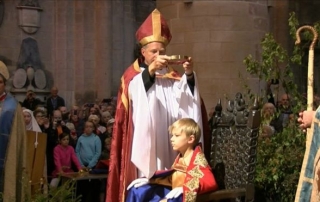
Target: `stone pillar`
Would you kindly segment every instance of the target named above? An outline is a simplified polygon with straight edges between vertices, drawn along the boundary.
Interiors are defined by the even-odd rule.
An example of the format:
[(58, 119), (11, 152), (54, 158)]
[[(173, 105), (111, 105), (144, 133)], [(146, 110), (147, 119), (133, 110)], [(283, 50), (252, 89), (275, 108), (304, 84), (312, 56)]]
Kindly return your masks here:
[(93, 102), (98, 99), (108, 98), (111, 94), (111, 62), (112, 58), (111, 51), (111, 40), (110, 36), (112, 32), (111, 25), (111, 1), (101, 1), (97, 0), (91, 1), (62, 1), (56, 0), (54, 7), (55, 22), (54, 26), (55, 34), (55, 46), (52, 53), (54, 60), (53, 66), (54, 84), (59, 88), (61, 96), (70, 102), (68, 106), (75, 104), (82, 104), (86, 102)]
[(270, 31), (274, 36), (278, 43), (279, 42), (285, 49), (290, 49), (288, 48), (293, 46), (289, 43), (293, 40), (290, 40), (289, 29), (288, 23), (289, 15), (289, 0), (280, 0), (282, 1), (273, 0), (270, 5), (272, 10), (271, 21), (272, 26)]
[[(260, 89), (260, 81), (256, 78), (252, 78), (246, 74), (245, 66), (242, 61), (248, 54), (252, 54), (256, 58), (260, 58), (260, 41), (269, 28), (268, 24), (269, 22), (267, 2), (262, 0), (258, 1), (215, 0), (207, 1), (194, 0), (189, 3), (182, 1), (157, 1), (157, 7), (167, 20), (168, 20), (173, 37), (171, 42), (168, 47), (168, 54), (179, 54), (193, 56), (194, 66), (199, 79), (199, 86), (201, 95), (208, 109), (216, 105), (219, 98), (225, 101), (224, 96), (233, 97), (236, 92), (244, 92), (243, 86), (239, 77), (240, 72), (244, 77), (253, 90), (253, 93), (259, 93)], [(222, 102), (225, 106), (226, 101)]]
[(95, 58), (96, 74), (95, 72), (97, 96), (99, 98), (107, 98), (111, 96), (112, 90), (112, 85), (111, 81), (113, 76), (112, 75), (112, 68), (111, 63), (112, 59), (111, 57), (112, 51), (111, 47), (112, 39), (112, 28), (111, 30), (112, 21), (110, 20), (112, 17), (111, 3), (108, 1), (104, 1), (96, 0), (94, 9), (95, 11), (95, 18), (94, 23), (96, 24), (95, 29), (95, 52), (96, 50)]
[(134, 60), (134, 52), (135, 40), (134, 36), (135, 30), (133, 7), (133, 1), (114, 0), (109, 2), (112, 2), (112, 60), (112, 95), (117, 95), (120, 83), (120, 79), (123, 73), (127, 68)]

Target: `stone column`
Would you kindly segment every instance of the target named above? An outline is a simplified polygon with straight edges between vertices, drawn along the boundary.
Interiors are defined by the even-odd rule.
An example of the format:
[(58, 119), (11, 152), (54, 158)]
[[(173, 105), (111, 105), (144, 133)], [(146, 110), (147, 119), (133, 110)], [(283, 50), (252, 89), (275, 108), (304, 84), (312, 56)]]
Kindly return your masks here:
[(135, 42), (134, 35), (135, 31), (133, 9), (133, 1), (113, 0), (112, 3), (112, 64), (112, 95), (117, 95), (118, 89), (119, 89), (120, 79), (122, 75), (125, 70), (134, 60), (134, 48)]
[(55, 47), (53, 51), (54, 62), (53, 67), (54, 83), (59, 89), (62, 96), (69, 101), (68, 106), (75, 104), (82, 104), (86, 102), (93, 102), (98, 99), (108, 98), (111, 94), (111, 63), (112, 57), (110, 52), (111, 42), (110, 33), (112, 33), (111, 24), (111, 1), (101, 1), (97, 0), (91, 1), (63, 1), (55, 0), (55, 22), (54, 26), (55, 34)]
[(95, 50), (95, 69), (96, 67), (95, 76), (95, 85), (97, 93), (97, 97), (101, 99), (110, 97), (112, 90), (112, 68), (111, 64), (112, 58), (111, 59), (112, 54), (112, 50), (111, 46), (112, 40), (112, 27), (111, 29), (112, 22), (111, 20), (112, 16), (111, 3), (108, 1), (95, 0), (94, 10), (95, 12), (95, 16), (94, 20), (95, 28), (94, 44)]
[(200, 92), (208, 109), (216, 105), (219, 98), (225, 101), (224, 96), (228, 96), (233, 98), (236, 92), (243, 92), (244, 90), (239, 78), (239, 73), (242, 73), (244, 77), (252, 88), (254, 93), (259, 93), (260, 87), (258, 79), (252, 78), (246, 74), (245, 67), (242, 60), (250, 53), (256, 58), (260, 58), (260, 41), (269, 28), (268, 6), (266, 1), (222, 0), (200, 1), (195, 0), (188, 4), (183, 1), (157, 1), (157, 7), (167, 20), (168, 20), (173, 37), (172, 41), (168, 47), (168, 54), (179, 54), (193, 56), (195, 70), (198, 76)]

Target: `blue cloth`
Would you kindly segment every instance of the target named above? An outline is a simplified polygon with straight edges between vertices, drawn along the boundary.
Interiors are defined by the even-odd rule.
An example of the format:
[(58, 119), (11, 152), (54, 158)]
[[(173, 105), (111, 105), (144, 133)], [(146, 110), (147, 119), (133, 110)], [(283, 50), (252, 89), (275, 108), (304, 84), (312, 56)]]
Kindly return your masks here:
[[(172, 190), (172, 187), (156, 184), (148, 184), (137, 188), (133, 187), (129, 190), (126, 198), (126, 202), (158, 202), (163, 199), (164, 199), (167, 194)], [(165, 177), (170, 175), (174, 172), (173, 168), (172, 170), (165, 170), (155, 173), (155, 175), (151, 178), (160, 178)], [(171, 202), (182, 202), (182, 193), (180, 196), (174, 199), (169, 199), (166, 201)]]
[[(164, 199), (167, 194), (171, 191), (171, 187), (153, 184), (148, 184), (137, 188), (133, 187), (129, 190), (126, 198), (126, 202), (158, 202), (163, 199)], [(171, 202), (182, 202), (182, 193), (179, 197), (173, 199), (169, 199), (166, 201)]]
[[(299, 175), (303, 175), (303, 178), (300, 177), (299, 186), (301, 183), (301, 187), (300, 191), (298, 188), (296, 198), (298, 195), (298, 201), (301, 202), (309, 202), (311, 198), (312, 188), (312, 183), (311, 183), (315, 176), (314, 175), (315, 170), (314, 169), (316, 159), (316, 156), (320, 147), (320, 129), (319, 122), (314, 122), (313, 133), (311, 137), (309, 137), (311, 141), (311, 142), (310, 146), (307, 145), (305, 157), (303, 163), (303, 164), (306, 163), (306, 168), (302, 167), (301, 174)], [(320, 107), (319, 107), (316, 112), (315, 119), (320, 120)], [(309, 179), (309, 181), (302, 179), (305, 178)]]
[(0, 123), (0, 192), (3, 192), (4, 174), (4, 169), (6, 153), (7, 148), (10, 134), (11, 134), (11, 130), (17, 105), (17, 102), (14, 97), (13, 97), (9, 94), (7, 94), (1, 106)]
[(77, 142), (76, 149), (76, 153), (81, 165), (89, 168), (93, 168), (96, 165), (101, 154), (101, 142), (100, 138), (96, 135), (95, 134), (91, 134), (90, 136), (83, 134), (84, 135), (80, 136)]
[(17, 102), (14, 97), (13, 97), (9, 94), (7, 94), (5, 99), (2, 104), (1, 108), (0, 121), (0, 170), (4, 168), (4, 161), (6, 154), (7, 147), (13, 121), (17, 105)]

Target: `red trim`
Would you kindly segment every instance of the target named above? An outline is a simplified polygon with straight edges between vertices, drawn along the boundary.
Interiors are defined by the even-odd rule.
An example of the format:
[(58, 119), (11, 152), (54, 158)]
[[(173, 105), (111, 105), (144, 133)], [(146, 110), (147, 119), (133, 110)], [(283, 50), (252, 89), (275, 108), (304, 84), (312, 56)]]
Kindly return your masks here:
[(111, 145), (110, 162), (108, 178), (107, 192), (106, 201), (110, 202), (115, 201), (121, 202), (125, 200), (126, 188), (132, 180), (136, 179), (136, 170), (134, 166), (130, 161), (131, 153), (131, 149), (133, 129), (130, 100), (129, 103), (129, 109), (127, 110), (124, 103), (122, 101), (122, 95), (124, 95), (126, 99), (129, 99), (128, 94), (128, 87), (131, 80), (139, 73), (134, 68), (133, 63), (125, 72), (123, 75), (123, 79), (118, 92), (118, 102), (116, 112), (115, 120)]
[(0, 97), (0, 101), (3, 101), (5, 98), (7, 94), (4, 92)]

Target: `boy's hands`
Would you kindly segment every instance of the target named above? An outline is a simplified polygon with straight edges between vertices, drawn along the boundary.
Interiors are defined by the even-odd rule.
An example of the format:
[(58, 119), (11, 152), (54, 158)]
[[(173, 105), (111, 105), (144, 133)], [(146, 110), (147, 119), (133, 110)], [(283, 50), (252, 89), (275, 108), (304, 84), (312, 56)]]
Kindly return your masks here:
[(146, 178), (139, 178), (131, 182), (129, 186), (128, 185), (127, 190), (131, 189), (133, 187), (137, 188), (147, 184), (149, 183), (149, 180)]
[(179, 197), (183, 192), (183, 187), (177, 187), (173, 189), (164, 197), (167, 199), (171, 199)]

